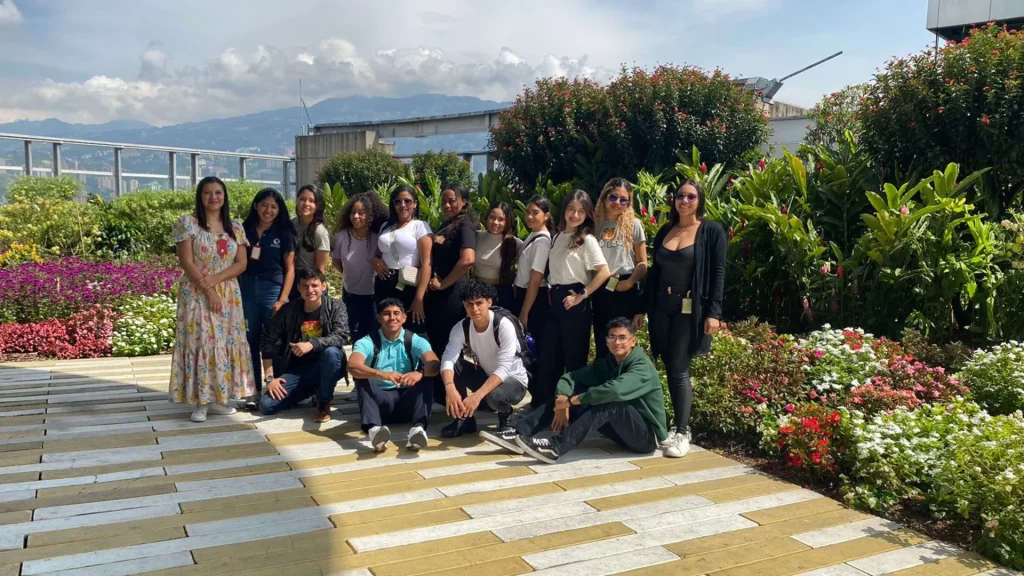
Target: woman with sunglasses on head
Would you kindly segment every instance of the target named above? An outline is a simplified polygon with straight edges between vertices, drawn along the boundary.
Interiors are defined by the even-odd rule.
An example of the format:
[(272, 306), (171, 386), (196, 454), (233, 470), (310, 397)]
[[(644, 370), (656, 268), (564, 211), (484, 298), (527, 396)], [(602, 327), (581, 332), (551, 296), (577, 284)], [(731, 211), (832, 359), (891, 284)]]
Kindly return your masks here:
[(551, 215), (551, 203), (545, 196), (535, 195), (527, 201), (525, 213), (525, 222), (530, 232), (522, 246), (518, 258), (518, 265), (514, 285), (514, 304), (512, 310), (517, 315), (523, 327), (534, 339), (535, 350), (542, 350), (542, 342), (547, 313), (549, 309), (548, 288), (545, 276), (551, 244), (551, 235), (554, 229), (554, 225)]
[(704, 220), (705, 194), (700, 184), (692, 180), (685, 180), (674, 193), (670, 221), (659, 230), (654, 241), (654, 263), (645, 285), (644, 298), (648, 314), (650, 341), (654, 357), (660, 355), (665, 365), (675, 419), (667, 440), (661, 444), (667, 457), (684, 457), (689, 451), (689, 417), (692, 400), (692, 389), (689, 370), (692, 357), (710, 351), (712, 335), (719, 331), (724, 289), (727, 237), (720, 224)]
[(545, 345), (540, 354), (538, 376), (530, 385), (531, 405), (536, 408), (543, 405), (554, 396), (555, 386), (563, 373), (581, 368), (587, 364), (590, 346), (592, 313), (589, 298), (607, 281), (611, 274), (597, 240), (594, 236), (594, 208), (589, 193), (576, 189), (563, 203), (559, 231), (553, 239), (549, 257), (549, 293), (551, 305), (545, 324)]
[[(434, 236), (431, 251), (431, 273), (426, 300), (427, 326), (428, 339), (432, 348), (440, 354), (445, 351), (453, 325), (466, 316), (460, 292), (476, 260), (477, 234), (480, 219), (472, 206), (468, 187), (460, 183), (444, 184), (441, 196), (441, 209), (446, 219)], [(441, 386), (441, 394), (434, 397), (439, 402), (444, 402), (443, 386), (438, 378), (437, 384)]]
[(514, 307), (514, 297), (513, 286), (516, 275), (516, 262), (522, 242), (516, 236), (516, 219), (512, 208), (508, 203), (497, 201), (491, 204), (485, 222), (485, 230), (477, 231), (477, 259), (474, 268), (474, 276), (483, 282), (495, 287), (497, 295), (494, 305), (511, 311)]
[(398, 298), (409, 312), (405, 326), (415, 333), (425, 334), (424, 300), (431, 274), (431, 261), (432, 241), (430, 225), (420, 219), (416, 190), (409, 186), (403, 185), (397, 187), (390, 196), (388, 220), (380, 230), (377, 245), (377, 254), (372, 263), (376, 277), (374, 283), (374, 297), (376, 304), (388, 298)]
[(205, 422), (208, 414), (228, 415), (236, 412), (227, 402), (253, 395), (255, 384), (249, 346), (246, 341), (245, 322), (241, 293), (237, 279), (247, 268), (246, 236), (241, 224), (231, 220), (226, 184), (217, 177), (207, 176), (197, 184), (194, 213), (182, 216), (173, 226), (172, 233), (179, 262), (184, 272), (178, 283), (177, 326), (169, 387), (170, 402), (196, 405), (190, 419), (194, 422)]
[(642, 224), (635, 216), (633, 209), (633, 187), (626, 179), (616, 177), (608, 181), (601, 191), (596, 209), (596, 235), (612, 276), (605, 285), (593, 295), (593, 321), (596, 358), (603, 358), (609, 353), (605, 340), (608, 323), (613, 319), (621, 317), (632, 319), (636, 328), (642, 327), (643, 314), (638, 283), (642, 280), (647, 271), (647, 257), (646, 238)]
[(242, 224), (248, 244), (248, 258), (246, 270), (239, 278), (243, 306), (246, 323), (246, 335), (252, 360), (256, 392), (246, 400), (245, 408), (252, 411), (257, 408), (262, 388), (262, 363), (260, 357), (260, 341), (265, 325), (269, 324), (271, 318), (287, 301), (295, 278), (295, 231), (283, 196), (274, 188), (265, 188), (256, 194), (252, 202), (249, 213)]
[[(295, 268), (315, 268), (324, 273), (330, 264), (330, 233), (324, 224), (325, 202), (322, 192), (313, 185), (305, 185), (298, 190), (296, 197), (296, 217), (292, 220), (297, 233), (297, 245), (295, 261)], [(298, 286), (293, 286), (290, 298), (294, 300), (299, 299)]]

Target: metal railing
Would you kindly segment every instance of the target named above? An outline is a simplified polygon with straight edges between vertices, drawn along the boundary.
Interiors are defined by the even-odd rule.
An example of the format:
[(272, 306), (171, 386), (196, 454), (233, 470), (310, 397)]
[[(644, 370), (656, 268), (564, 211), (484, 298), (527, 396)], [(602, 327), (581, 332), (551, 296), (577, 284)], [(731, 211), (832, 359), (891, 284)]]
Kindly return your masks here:
[[(291, 185), (295, 183), (289, 171), (296, 160), (292, 157), (277, 155), (195, 149), (63, 138), (55, 138), (20, 134), (0, 133), (0, 140), (21, 140), (24, 146), (24, 164), (20, 166), (0, 166), (0, 172), (7, 171), (21, 172), (26, 175), (41, 174), (57, 176), (66, 174), (71, 175), (112, 177), (114, 181), (114, 196), (120, 196), (124, 191), (124, 178), (165, 179), (173, 190), (179, 180), (189, 180), (193, 189), (202, 177), (199, 156), (206, 156), (238, 158), (239, 179), (247, 180), (246, 160), (280, 161), (282, 165), (282, 180), (248, 180), (256, 183), (280, 185), (283, 193), (287, 198)], [(88, 146), (113, 149), (113, 168), (111, 172), (64, 168), (61, 161), (61, 145)], [(122, 150), (132, 150), (167, 153), (168, 157), (168, 170), (164, 174), (123, 172)], [(52, 148), (52, 166), (48, 168), (33, 166), (33, 144), (50, 144)], [(188, 154), (190, 159), (189, 175), (177, 175), (177, 154)]]

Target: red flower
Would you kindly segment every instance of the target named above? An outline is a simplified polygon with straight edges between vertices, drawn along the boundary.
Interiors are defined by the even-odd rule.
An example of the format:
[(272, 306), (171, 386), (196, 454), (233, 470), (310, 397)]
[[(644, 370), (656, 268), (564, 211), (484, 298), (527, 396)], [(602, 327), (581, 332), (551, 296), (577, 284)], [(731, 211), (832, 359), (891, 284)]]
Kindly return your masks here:
[(766, 166), (766, 162), (763, 158), (758, 161), (758, 166), (760, 171), (763, 172)]
[(732, 228), (730, 228), (728, 233), (729, 235), (729, 239), (731, 240), (735, 238), (735, 230)]
[(990, 119), (982, 115), (981, 122), (987, 125), (991, 124), (990, 123)]
[(780, 207), (780, 210), (783, 215), (787, 215), (789, 211), (788, 206), (784, 204)]
[(822, 461), (822, 457), (820, 453), (816, 452), (812, 453), (810, 458), (812, 462), (816, 464), (820, 464)]
[(784, 426), (779, 429), (779, 433), (782, 434), (786, 435), (790, 434), (794, 432), (794, 428), (791, 426)]
[(655, 217), (653, 216), (651, 216), (650, 219), (651, 224), (656, 224), (657, 222)]
[(642, 207), (641, 210), (641, 214), (645, 216), (649, 215), (648, 214), (648, 210), (647, 207)]
[(938, 113), (943, 113), (945, 109), (943, 106), (938, 107)]
[(818, 164), (817, 162), (817, 171), (820, 173), (824, 171), (824, 167), (823, 163), (819, 162)]
[(703, 161), (700, 165), (700, 169), (702, 174), (707, 174), (707, 172), (708, 170), (706, 165)]
[(839, 265), (836, 270), (836, 274), (839, 279), (843, 278), (843, 266)]
[(828, 446), (830, 442), (827, 438), (824, 438), (819, 440), (817, 444), (819, 448), (820, 447), (823, 448)]

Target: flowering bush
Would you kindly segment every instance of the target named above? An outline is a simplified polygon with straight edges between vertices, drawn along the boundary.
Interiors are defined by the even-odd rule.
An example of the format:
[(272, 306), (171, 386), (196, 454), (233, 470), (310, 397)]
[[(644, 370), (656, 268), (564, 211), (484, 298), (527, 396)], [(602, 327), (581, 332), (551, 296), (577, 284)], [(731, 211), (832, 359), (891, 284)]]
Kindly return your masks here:
[(73, 258), (67, 258), (55, 262), (31, 263), (0, 270), (0, 318), (7, 322), (36, 322), (44, 319), (65, 317), (94, 305), (115, 305), (128, 296), (137, 295), (168, 294), (181, 273), (177, 270), (143, 262), (114, 263), (110, 262), (94, 262)]
[(977, 350), (959, 375), (965, 384), (971, 387), (976, 401), (993, 414), (1007, 414), (1024, 409), (1024, 343), (1013, 341), (994, 346), (991, 350)]
[(798, 341), (798, 346), (807, 352), (808, 361), (802, 368), (809, 383), (820, 393), (844, 394), (852, 388), (871, 383), (869, 379), (883, 369), (883, 365), (879, 362), (871, 344), (873, 337), (862, 330), (849, 328), (842, 330), (834, 330), (827, 323), (822, 330), (812, 332), (807, 338)]
[(883, 374), (871, 378), (869, 383), (853, 388), (850, 393), (849, 404), (857, 409), (869, 414), (902, 407), (912, 410), (924, 403), (946, 402), (958, 397), (968, 397), (971, 389), (961, 383), (957, 377), (947, 374), (943, 367), (932, 367), (914, 360), (909, 356), (896, 356), (889, 361)]
[(816, 404), (802, 404), (797, 406), (787, 406), (784, 413), (776, 418), (768, 417), (762, 424), (762, 447), (771, 454), (783, 455), (787, 464), (803, 471), (805, 475), (814, 478), (832, 477), (839, 471), (839, 460), (846, 447), (835, 442), (835, 437), (840, 428), (842, 417), (842, 412)]
[(110, 353), (112, 328), (112, 315), (109, 309), (101, 306), (94, 306), (61, 319), (49, 319), (38, 323), (22, 324), (0, 324), (0, 354), (15, 353), (36, 353), (41, 356), (62, 359), (84, 358), (104, 356)]
[(41, 263), (43, 260), (38, 246), (31, 244), (25, 244), (13, 242), (7, 250), (0, 249), (0, 268), (10, 267), (19, 264), (32, 262), (33, 263)]
[(175, 330), (176, 302), (168, 296), (159, 294), (152, 296), (133, 297), (126, 300), (117, 310), (121, 315), (114, 324), (112, 340), (112, 353), (116, 356), (140, 356), (156, 354), (168, 351), (173, 347), (175, 339)]

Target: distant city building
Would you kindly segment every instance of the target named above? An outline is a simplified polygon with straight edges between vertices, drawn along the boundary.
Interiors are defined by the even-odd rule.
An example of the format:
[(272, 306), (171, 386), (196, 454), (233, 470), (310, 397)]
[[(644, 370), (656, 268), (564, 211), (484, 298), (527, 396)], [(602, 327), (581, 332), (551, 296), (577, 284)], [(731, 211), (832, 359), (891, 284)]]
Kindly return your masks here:
[(1024, 0), (928, 0), (927, 29), (943, 39), (959, 41), (968, 35), (972, 28), (991, 22), (1013, 28), (1018, 28), (1024, 25)]

